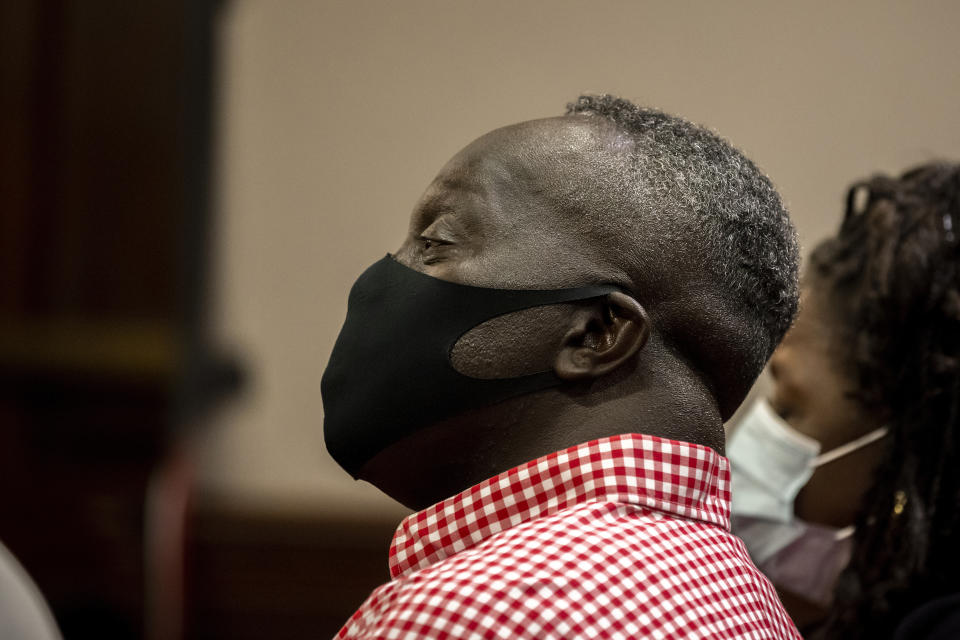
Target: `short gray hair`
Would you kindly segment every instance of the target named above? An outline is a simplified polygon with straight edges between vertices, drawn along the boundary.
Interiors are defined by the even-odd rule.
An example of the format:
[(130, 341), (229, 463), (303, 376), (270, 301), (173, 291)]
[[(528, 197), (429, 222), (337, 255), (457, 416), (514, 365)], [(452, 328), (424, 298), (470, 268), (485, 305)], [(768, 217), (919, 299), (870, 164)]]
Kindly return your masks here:
[(612, 123), (631, 140), (628, 162), (633, 179), (617, 184), (625, 199), (677, 213), (682, 220), (672, 222), (675, 229), (681, 227), (684, 242), (694, 245), (720, 294), (741, 312), (748, 335), (741, 336), (748, 344), (747, 355), (754, 379), (792, 323), (798, 308), (799, 244), (790, 217), (770, 179), (736, 148), (710, 130), (660, 111), (642, 107), (611, 95), (584, 95), (567, 107), (567, 115), (581, 114), (598, 116)]

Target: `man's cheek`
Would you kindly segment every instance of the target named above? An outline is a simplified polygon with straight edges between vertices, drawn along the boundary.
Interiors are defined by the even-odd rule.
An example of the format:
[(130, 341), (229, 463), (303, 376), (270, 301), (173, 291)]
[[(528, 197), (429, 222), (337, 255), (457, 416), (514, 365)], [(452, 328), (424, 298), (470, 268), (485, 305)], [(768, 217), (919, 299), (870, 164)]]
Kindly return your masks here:
[(469, 331), (456, 342), (451, 354), (451, 361), (455, 369), (465, 375), (476, 378), (489, 379), (518, 377), (546, 371), (552, 369), (566, 331), (565, 318), (569, 315), (570, 305), (561, 304), (523, 310), (497, 317), (487, 321)]

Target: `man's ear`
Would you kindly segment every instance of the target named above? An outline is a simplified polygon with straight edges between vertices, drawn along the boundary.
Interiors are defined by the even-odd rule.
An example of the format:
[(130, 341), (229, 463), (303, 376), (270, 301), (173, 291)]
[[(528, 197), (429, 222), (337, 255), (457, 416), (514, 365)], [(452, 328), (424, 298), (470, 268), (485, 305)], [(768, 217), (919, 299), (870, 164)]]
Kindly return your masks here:
[(573, 317), (571, 326), (564, 339), (554, 364), (555, 373), (563, 380), (586, 380), (602, 376), (612, 371), (627, 361), (644, 347), (650, 335), (650, 322), (648, 314), (641, 304), (631, 297), (621, 292), (613, 292), (597, 300), (596, 304), (582, 308)]

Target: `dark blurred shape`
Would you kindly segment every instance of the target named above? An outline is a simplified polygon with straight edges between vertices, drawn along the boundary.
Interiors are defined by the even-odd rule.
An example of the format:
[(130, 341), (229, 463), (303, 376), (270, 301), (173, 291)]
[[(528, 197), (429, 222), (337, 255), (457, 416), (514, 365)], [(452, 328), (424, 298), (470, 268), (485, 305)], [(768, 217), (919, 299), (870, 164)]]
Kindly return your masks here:
[(94, 0), (90, 2), (15, 0), (0, 3), (0, 539), (19, 559), (47, 599), (66, 638), (234, 639), (331, 637), (374, 587), (388, 578), (386, 559), (393, 523), (332, 519), (326, 515), (231, 507), (195, 496), (188, 435), (216, 405), (242, 388), (245, 375), (238, 361), (213, 350), (206, 325), (209, 240), (213, 231), (210, 178), (217, 22), (225, 7), (212, 0)]
[[(151, 476), (170, 465), (170, 452), (183, 430), (197, 423), (199, 413), (243, 380), (237, 363), (212, 356), (205, 327), (211, 137), (212, 57), (217, 1), (101, 0), (86, 2), (16, 0), (0, 3), (0, 505), (0, 537), (31, 573), (51, 605), (66, 638), (130, 638), (144, 635), (148, 608), (154, 620), (183, 603), (178, 596), (148, 604), (145, 553), (148, 526), (146, 492)], [(146, 630), (149, 635), (168, 637), (179, 632)]]
[(954, 594), (925, 604), (907, 616), (897, 629), (894, 636), (894, 640), (954, 640), (960, 637), (960, 594)]
[(191, 640), (259, 640), (290, 640), (332, 638), (376, 586), (388, 581), (387, 556), (395, 525), (385, 521), (337, 518), (319, 513), (255, 509), (238, 505), (206, 504), (195, 510), (190, 523), (188, 577), (187, 637)]

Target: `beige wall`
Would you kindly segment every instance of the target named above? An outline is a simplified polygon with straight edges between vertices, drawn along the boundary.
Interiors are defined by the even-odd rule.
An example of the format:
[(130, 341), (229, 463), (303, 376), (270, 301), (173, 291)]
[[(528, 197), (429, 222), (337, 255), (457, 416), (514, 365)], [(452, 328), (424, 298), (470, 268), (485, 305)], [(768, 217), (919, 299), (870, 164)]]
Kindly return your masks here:
[(845, 184), (874, 170), (895, 170), (936, 157), (960, 158), (960, 56), (956, 39), (960, 2), (772, 2), (480, 1), (326, 2), (319, 0), (234, 1), (223, 31), (221, 230), (219, 238), (219, 328), (224, 340), (242, 348), (254, 370), (251, 391), (206, 436), (200, 461), (203, 483), (214, 494), (265, 505), (357, 511), (394, 518), (402, 511), (372, 488), (349, 480), (323, 452), (319, 379), (344, 314), (347, 290), (364, 267), (399, 245), (412, 203), (446, 159), (468, 141), (491, 128), (526, 119), (557, 114), (581, 91), (613, 92), (712, 126), (752, 156), (778, 183), (807, 247), (837, 224)]

